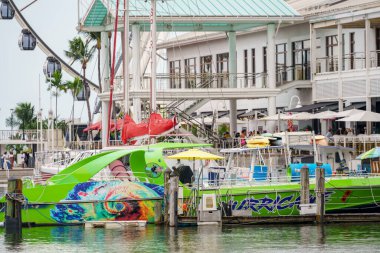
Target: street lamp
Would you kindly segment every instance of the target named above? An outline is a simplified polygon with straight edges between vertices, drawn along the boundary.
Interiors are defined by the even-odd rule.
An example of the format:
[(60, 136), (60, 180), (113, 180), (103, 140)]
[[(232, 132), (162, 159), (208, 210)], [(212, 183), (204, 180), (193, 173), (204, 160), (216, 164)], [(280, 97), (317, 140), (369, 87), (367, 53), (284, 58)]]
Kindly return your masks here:
[(298, 100), (298, 101), (295, 107), (293, 108), (300, 108), (302, 107), (300, 98), (298, 97), (300, 96), (294, 95), (290, 98), (289, 107), (288, 105), (288, 110), (292, 109), (291, 106), (294, 98), (297, 98)]

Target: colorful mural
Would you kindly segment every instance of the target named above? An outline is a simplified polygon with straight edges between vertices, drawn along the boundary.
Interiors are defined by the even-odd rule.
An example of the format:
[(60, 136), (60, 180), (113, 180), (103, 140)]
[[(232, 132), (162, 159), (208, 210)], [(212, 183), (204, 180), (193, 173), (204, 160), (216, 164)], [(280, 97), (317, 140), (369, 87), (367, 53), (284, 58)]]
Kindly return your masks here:
[[(163, 197), (163, 187), (147, 183), (137, 182), (109, 181), (107, 182), (89, 182), (78, 184), (70, 191), (65, 199), (67, 201), (80, 201), (81, 203), (60, 204), (56, 205), (54, 209), (50, 210), (50, 214), (53, 219), (60, 223), (75, 223), (94, 220), (145, 220), (152, 221), (154, 218), (154, 203), (161, 200), (149, 200), (139, 201), (135, 199), (146, 199)], [(91, 203), (82, 203), (87, 201)]]

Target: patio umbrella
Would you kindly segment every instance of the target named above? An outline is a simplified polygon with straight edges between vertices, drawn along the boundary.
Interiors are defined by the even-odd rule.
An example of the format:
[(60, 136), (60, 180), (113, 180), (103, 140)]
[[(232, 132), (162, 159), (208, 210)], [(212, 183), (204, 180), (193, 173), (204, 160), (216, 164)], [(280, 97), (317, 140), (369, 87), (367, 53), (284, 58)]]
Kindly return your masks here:
[[(193, 171), (195, 171), (195, 160), (215, 160), (224, 159), (224, 157), (216, 155), (197, 149), (189, 149), (189, 150), (172, 155), (167, 157), (169, 159), (179, 159), (192, 160), (193, 162)], [(198, 188), (199, 186), (199, 180), (201, 173), (202, 175), (203, 168), (203, 164), (200, 173), (199, 171), (198, 180)], [(203, 182), (203, 177), (202, 180)]]
[(362, 112), (358, 112), (350, 116), (338, 120), (336, 121), (353, 122), (359, 122), (357, 121), (366, 122), (380, 122), (380, 114), (378, 113), (373, 112), (369, 111), (360, 111)]
[(280, 113), (282, 114), (277, 114), (270, 116), (264, 117), (258, 120), (266, 121), (270, 121), (283, 120), (288, 120), (290, 116), (285, 114)]
[(288, 116), (288, 119), (295, 120), (309, 120), (313, 118), (313, 114), (305, 112), (300, 112), (302, 113), (299, 113)]
[(364, 153), (363, 153), (357, 157), (355, 158), (357, 159), (361, 159), (361, 160), (365, 159), (369, 159), (378, 158), (380, 157), (380, 147), (376, 147), (372, 149)]
[(331, 111), (327, 110), (329, 111), (325, 111), (318, 113), (312, 115), (313, 119), (335, 119), (337, 114), (336, 112)]
[(195, 160), (215, 160), (224, 159), (224, 157), (216, 155), (197, 149), (189, 149), (189, 150), (172, 155), (167, 157), (169, 159), (176, 159)]
[(345, 111), (337, 112), (335, 116), (336, 116), (336, 118), (346, 117), (351, 116), (357, 113), (363, 112), (363, 110), (353, 109)]

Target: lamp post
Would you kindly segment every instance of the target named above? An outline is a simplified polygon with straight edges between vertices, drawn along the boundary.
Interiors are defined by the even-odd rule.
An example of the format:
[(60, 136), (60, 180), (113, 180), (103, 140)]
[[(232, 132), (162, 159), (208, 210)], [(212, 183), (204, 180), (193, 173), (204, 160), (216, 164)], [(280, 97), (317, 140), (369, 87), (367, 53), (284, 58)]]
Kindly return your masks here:
[(298, 108), (302, 107), (300, 98), (298, 97), (300, 96), (294, 95), (290, 98), (289, 107), (288, 105), (288, 110), (292, 109), (291, 106), (294, 98), (297, 98), (298, 100), (298, 101), (295, 107), (293, 108)]

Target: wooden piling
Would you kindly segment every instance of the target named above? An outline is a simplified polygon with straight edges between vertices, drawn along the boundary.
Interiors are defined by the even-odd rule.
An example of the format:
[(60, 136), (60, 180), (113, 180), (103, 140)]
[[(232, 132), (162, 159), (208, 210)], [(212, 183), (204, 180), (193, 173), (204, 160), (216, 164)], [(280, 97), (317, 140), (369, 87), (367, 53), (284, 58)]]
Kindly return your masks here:
[(323, 223), (324, 221), (325, 207), (325, 183), (324, 168), (320, 168), (321, 164), (317, 163), (316, 174), (316, 183), (315, 188), (316, 200), (317, 208), (316, 215), (316, 219), (317, 223)]
[(177, 227), (178, 223), (178, 216), (177, 218), (178, 210), (178, 192), (179, 180), (178, 176), (172, 176), (170, 179), (170, 185), (169, 204), (169, 226), (172, 227)]
[(154, 205), (154, 214), (155, 212), (154, 221), (156, 225), (157, 225), (161, 224), (162, 212), (162, 205), (160, 201), (156, 201)]
[(310, 200), (309, 193), (309, 169), (307, 165), (304, 165), (301, 169), (301, 195), (300, 204), (309, 204)]
[(21, 212), (23, 195), (22, 194), (22, 179), (17, 179), (12, 178), (8, 180), (8, 187), (6, 197), (6, 208), (5, 221), (4, 225), (7, 233), (14, 233), (21, 232), (22, 228), (22, 221)]
[(166, 169), (164, 173), (164, 210), (164, 223), (167, 224), (169, 223), (169, 191), (170, 181), (169, 183), (170, 177), (171, 169)]

